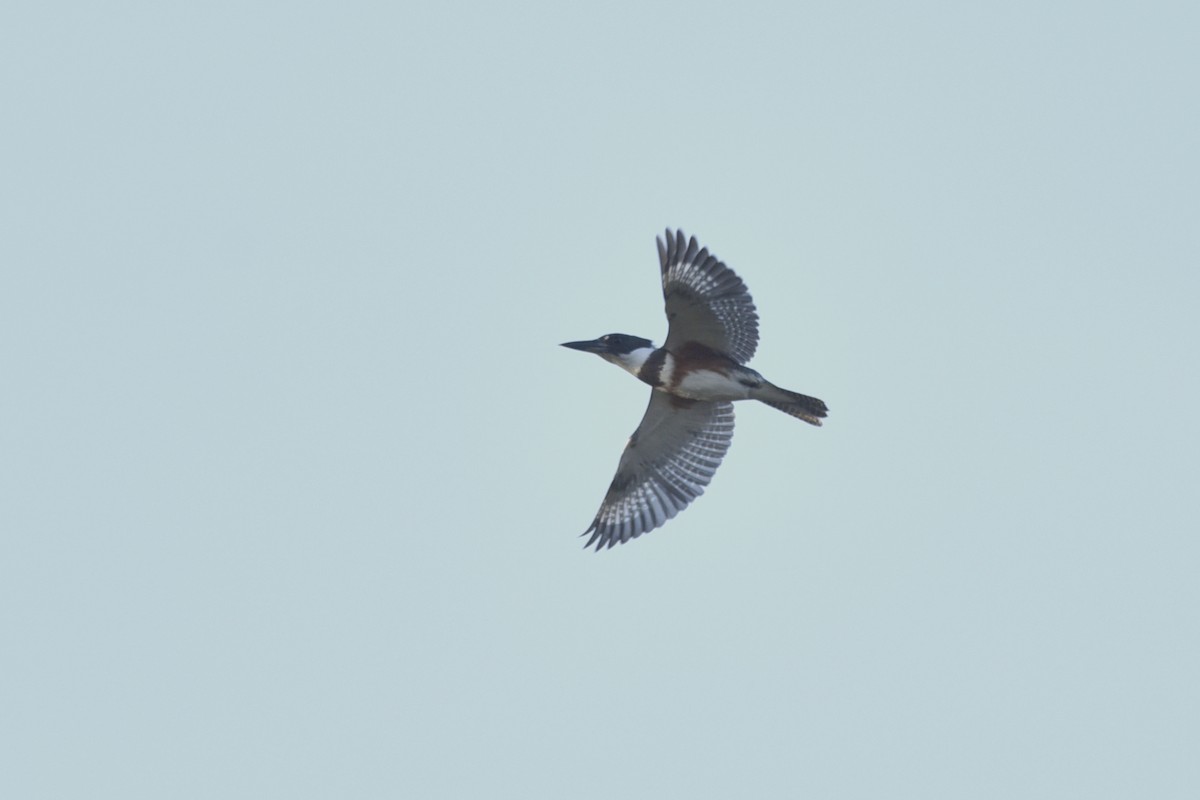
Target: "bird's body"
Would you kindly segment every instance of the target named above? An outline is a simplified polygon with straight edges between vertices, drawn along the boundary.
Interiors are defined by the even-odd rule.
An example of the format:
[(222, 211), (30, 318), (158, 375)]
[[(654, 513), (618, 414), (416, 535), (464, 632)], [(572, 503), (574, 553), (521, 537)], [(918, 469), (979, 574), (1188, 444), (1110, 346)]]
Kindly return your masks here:
[(652, 387), (650, 403), (638, 429), (631, 436), (602, 506), (585, 534), (593, 534), (585, 546), (612, 547), (660, 526), (702, 493), (730, 445), (733, 429), (733, 401), (756, 399), (817, 426), (826, 415), (826, 405), (818, 399), (779, 388), (745, 364), (753, 354), (758, 341), (757, 314), (747, 289), (735, 273), (679, 230), (658, 242), (669, 332), (663, 347), (657, 347), (649, 340), (624, 334), (610, 334), (591, 341), (564, 343), (565, 347), (594, 353), (618, 365)]

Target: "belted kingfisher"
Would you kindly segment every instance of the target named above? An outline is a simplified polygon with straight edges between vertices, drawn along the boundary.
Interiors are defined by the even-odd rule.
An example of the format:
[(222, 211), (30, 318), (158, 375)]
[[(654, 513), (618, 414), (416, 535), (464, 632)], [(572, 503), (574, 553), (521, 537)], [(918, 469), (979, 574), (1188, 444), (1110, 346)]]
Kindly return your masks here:
[(754, 355), (758, 340), (758, 318), (753, 301), (742, 279), (682, 231), (666, 231), (665, 240), (657, 239), (665, 308), (669, 326), (664, 346), (656, 347), (649, 339), (614, 333), (589, 341), (566, 342), (562, 346), (595, 354), (631, 373), (652, 387), (648, 408), (620, 458), (617, 471), (597, 515), (583, 535), (592, 534), (585, 546), (610, 547), (660, 527), (704, 492), (731, 443), (734, 424), (733, 400), (755, 399), (818, 427), (828, 411), (824, 401), (780, 388), (744, 364)]

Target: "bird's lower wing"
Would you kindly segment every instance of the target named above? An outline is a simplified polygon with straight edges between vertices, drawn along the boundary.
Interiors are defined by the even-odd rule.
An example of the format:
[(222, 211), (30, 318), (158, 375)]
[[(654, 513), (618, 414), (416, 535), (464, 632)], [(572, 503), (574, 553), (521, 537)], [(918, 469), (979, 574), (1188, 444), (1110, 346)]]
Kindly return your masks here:
[(734, 427), (733, 403), (685, 400), (656, 390), (651, 392), (650, 402), (638, 428), (631, 437), (621, 457), (615, 477), (595, 518), (584, 535), (592, 534), (585, 547), (595, 545), (597, 550), (635, 538), (664, 524), (704, 491), (730, 446)]

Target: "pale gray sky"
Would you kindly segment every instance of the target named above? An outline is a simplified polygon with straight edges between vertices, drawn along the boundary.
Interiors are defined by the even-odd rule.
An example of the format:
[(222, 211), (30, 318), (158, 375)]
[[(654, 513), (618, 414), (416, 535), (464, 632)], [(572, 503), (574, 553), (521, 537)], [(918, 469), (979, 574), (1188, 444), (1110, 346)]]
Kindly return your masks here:
[[(1200, 795), (1199, 415), (1200, 181), (1200, 13), (1194, 3), (626, 4), (170, 4), (10, 3), (0, 15), (0, 370), (0, 642), (0, 796), (16, 798), (512, 797), (1193, 798)], [(583, 552), (581, 538), (646, 403), (647, 389), (600, 360), (556, 345), (613, 331), (663, 339), (654, 237), (668, 224), (695, 234), (748, 282), (763, 320), (756, 367), (782, 385), (826, 399), (832, 414), (818, 430), (762, 406), (739, 406), (735, 444), (707, 494), (662, 530), (610, 552)]]

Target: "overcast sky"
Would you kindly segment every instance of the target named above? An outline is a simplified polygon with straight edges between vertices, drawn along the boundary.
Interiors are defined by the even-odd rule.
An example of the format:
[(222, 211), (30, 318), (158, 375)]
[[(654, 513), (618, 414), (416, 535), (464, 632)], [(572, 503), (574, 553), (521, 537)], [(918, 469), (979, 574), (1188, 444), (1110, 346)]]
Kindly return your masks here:
[[(0, 539), (0, 796), (16, 798), (997, 798), (1200, 797), (1200, 511), (1200, 313), (1200, 62), (1196, 3), (475, 4), (471, 3), (11, 3), (0, 19)], [(580, 547), (649, 390), (612, 366), (557, 344), (616, 331), (662, 340), (665, 331), (654, 239), (668, 225), (693, 233), (746, 281), (760, 310), (762, 341), (753, 365), (777, 384), (825, 399), (831, 416), (818, 430), (762, 405), (738, 405), (734, 446), (707, 493), (666, 527), (600, 555)]]

